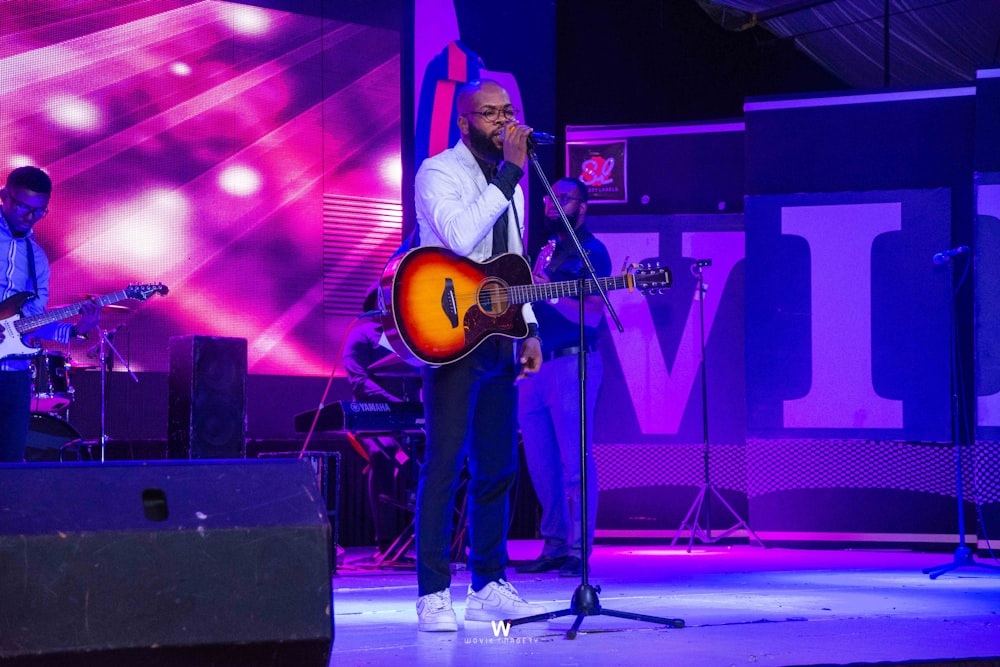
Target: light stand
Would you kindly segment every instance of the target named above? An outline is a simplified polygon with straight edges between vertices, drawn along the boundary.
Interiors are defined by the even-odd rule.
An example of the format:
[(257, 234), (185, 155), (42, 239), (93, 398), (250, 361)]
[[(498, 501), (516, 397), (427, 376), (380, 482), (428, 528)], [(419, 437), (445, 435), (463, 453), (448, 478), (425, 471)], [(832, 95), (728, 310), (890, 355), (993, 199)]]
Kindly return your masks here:
[[(966, 546), (965, 535), (962, 453), (961, 432), (968, 434), (968, 428), (963, 431), (959, 427), (959, 421), (964, 415), (964, 402), (959, 402), (959, 362), (957, 350), (958, 343), (955, 298), (955, 293), (964, 281), (964, 273), (959, 287), (953, 287), (954, 283), (953, 263), (948, 257), (941, 253), (948, 265), (950, 303), (950, 333), (952, 408), (951, 435), (955, 450), (956, 482), (956, 493), (958, 509), (958, 521), (959, 543), (954, 553), (952, 561), (941, 565), (924, 568), (922, 572), (929, 575), (929, 579), (934, 579), (947, 572), (962, 567), (974, 567), (984, 569), (991, 573), (1000, 573), (1000, 567), (993, 565), (975, 562), (970, 549)], [(967, 262), (966, 273), (971, 263)], [(934, 261), (937, 263), (937, 254)]]
[(601, 297), (619, 332), (624, 330), (591, 263), (549, 182), (539, 162), (534, 149), (529, 149), (528, 156), (559, 215), (567, 232), (586, 271), (579, 279), (578, 295), (579, 299), (579, 341), (578, 364), (580, 421), (581, 513), (582, 568), (580, 585), (576, 588), (568, 608), (553, 612), (548, 612), (518, 619), (505, 619), (511, 626), (552, 619), (573, 614), (576, 618), (567, 634), (567, 638), (574, 639), (585, 616), (604, 615), (666, 625), (678, 628), (684, 627), (684, 621), (602, 608), (599, 599), (600, 586), (591, 586), (589, 582), (589, 562), (587, 470), (586, 374), (585, 323), (585, 300), (588, 277)]
[[(690, 270), (697, 280), (695, 296), (699, 306), (701, 365), (700, 363), (703, 437), (703, 481), (699, 488), (699, 492), (671, 542), (671, 546), (675, 546), (684, 530), (690, 530), (687, 550), (690, 554), (695, 538), (706, 544), (710, 544), (721, 540), (740, 529), (744, 529), (751, 540), (764, 547), (763, 542), (717, 490), (711, 482), (706, 357), (706, 343), (704, 313), (704, 303), (706, 287), (704, 283), (703, 268), (712, 265), (712, 259), (696, 260)], [(714, 495), (737, 521), (734, 525), (713, 537), (711, 522), (711, 499)], [(701, 527), (698, 522), (703, 514), (705, 518), (705, 528)]]

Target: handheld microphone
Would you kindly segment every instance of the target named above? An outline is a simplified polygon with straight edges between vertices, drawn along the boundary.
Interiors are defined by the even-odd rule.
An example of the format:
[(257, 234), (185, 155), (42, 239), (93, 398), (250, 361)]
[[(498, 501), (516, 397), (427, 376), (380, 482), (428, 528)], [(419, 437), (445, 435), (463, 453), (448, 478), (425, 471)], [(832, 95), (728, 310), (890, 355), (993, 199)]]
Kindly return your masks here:
[(551, 145), (556, 143), (556, 136), (546, 133), (537, 131), (533, 131), (528, 137), (527, 141), (528, 147), (532, 149), (540, 145)]
[(951, 261), (951, 258), (959, 254), (969, 251), (969, 247), (963, 245), (937, 253), (932, 258), (933, 264), (942, 264)]

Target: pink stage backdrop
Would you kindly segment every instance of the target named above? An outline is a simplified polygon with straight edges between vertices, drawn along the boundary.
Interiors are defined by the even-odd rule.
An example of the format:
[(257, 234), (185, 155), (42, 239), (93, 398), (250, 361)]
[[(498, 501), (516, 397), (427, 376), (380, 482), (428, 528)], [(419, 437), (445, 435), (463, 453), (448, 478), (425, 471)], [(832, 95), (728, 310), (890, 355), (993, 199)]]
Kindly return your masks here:
[[(106, 310), (104, 326), (127, 325), (118, 338), (135, 371), (166, 371), (168, 337), (190, 334), (247, 338), (251, 374), (326, 375), (332, 367), (345, 329), (381, 268), (381, 258), (398, 245), (400, 224), (399, 33), (390, 30), (220, 1), (150, 0), (138, 2), (15, 0), (4, 3), (0, 23), (0, 171), (30, 163), (47, 169), (56, 183), (49, 216), (37, 226), (37, 236), (52, 261), (51, 306), (117, 290), (132, 282), (165, 282), (171, 294), (122, 310)], [(86, 362), (85, 348), (72, 349), (73, 361)]]

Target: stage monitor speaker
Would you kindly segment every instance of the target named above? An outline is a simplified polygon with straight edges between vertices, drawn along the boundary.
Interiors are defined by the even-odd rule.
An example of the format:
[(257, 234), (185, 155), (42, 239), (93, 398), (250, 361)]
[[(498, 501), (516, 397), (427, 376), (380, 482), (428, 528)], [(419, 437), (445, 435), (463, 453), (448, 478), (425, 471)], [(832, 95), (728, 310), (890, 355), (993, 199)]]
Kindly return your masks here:
[(285, 665), (327, 667), (333, 639), (330, 526), (314, 472), (307, 461), (293, 459), (266, 460), (0, 464), (0, 664), (36, 665), (223, 666)]
[(168, 411), (168, 452), (171, 459), (240, 458), (245, 457), (246, 420), (247, 339), (200, 336), (183, 336), (169, 338)]

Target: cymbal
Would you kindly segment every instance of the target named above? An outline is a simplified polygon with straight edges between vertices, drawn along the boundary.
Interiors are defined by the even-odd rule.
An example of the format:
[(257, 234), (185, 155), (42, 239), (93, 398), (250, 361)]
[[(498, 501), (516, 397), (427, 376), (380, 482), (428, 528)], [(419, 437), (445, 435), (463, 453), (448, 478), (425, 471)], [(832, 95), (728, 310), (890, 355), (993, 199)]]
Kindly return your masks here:
[(419, 368), (412, 365), (406, 362), (393, 352), (388, 355), (369, 365), (368, 370), (373, 372), (377, 375), (388, 377), (415, 377), (419, 376)]
[(66, 362), (66, 366), (70, 371), (77, 370), (91, 370), (100, 368), (100, 363), (80, 362), (76, 362), (70, 358)]

